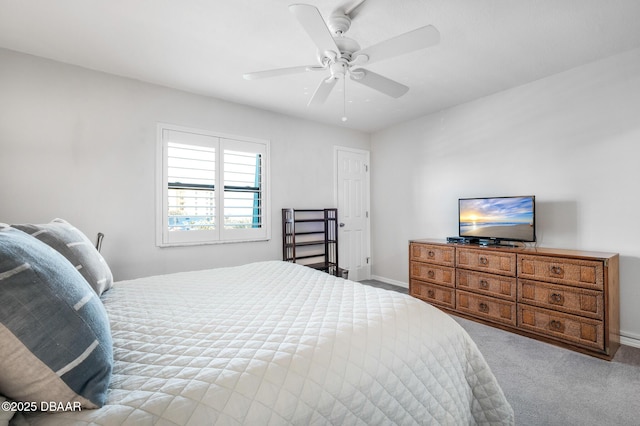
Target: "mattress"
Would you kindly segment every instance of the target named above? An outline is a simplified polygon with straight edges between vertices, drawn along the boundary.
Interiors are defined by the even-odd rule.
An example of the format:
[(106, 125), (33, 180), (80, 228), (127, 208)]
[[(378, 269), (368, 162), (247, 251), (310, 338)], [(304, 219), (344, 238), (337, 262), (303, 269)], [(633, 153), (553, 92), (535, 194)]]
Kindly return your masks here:
[(118, 282), (102, 298), (110, 319), (113, 338), (115, 363), (105, 407), (93, 410), (18, 414), (12, 424), (51, 425), (85, 424), (100, 425), (173, 425), (386, 424), (514, 424), (513, 412), (497, 382), (472, 339), (454, 320), (434, 307), (403, 294), (370, 287), (292, 263), (269, 261), (234, 267), (172, 274)]

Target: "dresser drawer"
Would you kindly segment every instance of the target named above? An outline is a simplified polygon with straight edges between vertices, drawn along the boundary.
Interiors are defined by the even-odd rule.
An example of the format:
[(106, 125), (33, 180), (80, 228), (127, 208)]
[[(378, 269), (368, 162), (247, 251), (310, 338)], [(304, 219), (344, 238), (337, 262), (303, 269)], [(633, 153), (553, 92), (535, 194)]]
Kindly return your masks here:
[(495, 252), (479, 249), (469, 249), (459, 248), (456, 252), (456, 263), (457, 267), (510, 276), (516, 276), (516, 253)]
[(526, 255), (518, 255), (518, 276), (522, 278), (559, 283), (580, 287), (598, 290), (602, 290), (604, 281), (604, 263), (600, 261), (585, 260)]
[(455, 310), (455, 290), (450, 287), (445, 287), (411, 279), (410, 282), (410, 295), (434, 304), (441, 305)]
[(530, 306), (522, 304), (518, 304), (518, 326), (523, 329), (535, 332), (564, 341), (600, 350), (604, 350), (604, 329), (603, 322), (596, 320)]
[(411, 243), (410, 248), (410, 261), (416, 261), (433, 263), (453, 267), (455, 264), (455, 248), (451, 247), (434, 245), (417, 243)]
[(462, 269), (456, 269), (456, 287), (459, 289), (468, 290), (490, 296), (498, 297), (514, 301), (516, 300), (516, 278), (483, 273)]
[(596, 319), (603, 319), (604, 307), (604, 292), (562, 285), (557, 285), (526, 280), (518, 279), (518, 302), (524, 303), (554, 310), (560, 310), (564, 312), (585, 316)]
[(516, 303), (510, 301), (487, 297), (464, 291), (456, 290), (456, 309), (461, 312), (467, 313), (474, 316), (515, 326), (516, 324)]
[(445, 286), (454, 287), (455, 285), (455, 268), (443, 266), (433, 264), (416, 262), (411, 262), (410, 267), (410, 278), (418, 279), (420, 280)]

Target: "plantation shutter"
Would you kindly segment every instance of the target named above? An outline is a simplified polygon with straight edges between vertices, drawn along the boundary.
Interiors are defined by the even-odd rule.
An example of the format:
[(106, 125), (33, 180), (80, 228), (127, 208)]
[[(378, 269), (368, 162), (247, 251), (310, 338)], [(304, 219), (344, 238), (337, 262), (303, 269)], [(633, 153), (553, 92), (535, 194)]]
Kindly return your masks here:
[(161, 127), (161, 159), (159, 166), (162, 172), (161, 199), (161, 209), (158, 216), (161, 227), (158, 232), (160, 245), (177, 245), (269, 239), (266, 175), (268, 155), (268, 143), (231, 139), (190, 131)]
[(165, 146), (165, 176), (166, 188), (165, 205), (166, 219), (164, 232), (165, 236), (164, 240), (169, 243), (200, 242), (220, 239), (217, 223), (217, 208), (216, 191), (217, 173), (216, 154), (219, 148), (219, 138), (200, 134), (170, 130), (163, 130)]
[(265, 184), (264, 173), (264, 161), (266, 153), (266, 145), (228, 139), (221, 139), (223, 178), (224, 192), (223, 196), (224, 214), (223, 235), (227, 237), (234, 234), (236, 238), (266, 235), (265, 227), (263, 221)]

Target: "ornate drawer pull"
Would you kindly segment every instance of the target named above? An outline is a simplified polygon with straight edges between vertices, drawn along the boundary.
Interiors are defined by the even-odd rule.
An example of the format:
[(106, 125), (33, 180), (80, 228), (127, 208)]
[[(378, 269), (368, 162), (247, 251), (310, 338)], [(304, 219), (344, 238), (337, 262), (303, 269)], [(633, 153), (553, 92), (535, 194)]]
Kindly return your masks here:
[(428, 257), (434, 257), (435, 255), (434, 251), (430, 250), (428, 252)]
[(564, 326), (562, 322), (560, 321), (555, 320), (551, 320), (549, 324), (549, 326), (551, 330), (559, 332), (563, 332), (564, 330)]
[(480, 288), (481, 286), (484, 290), (485, 289), (489, 287), (489, 284), (487, 280), (481, 279), (479, 282)]
[(482, 256), (479, 259), (480, 264), (485, 265), (489, 264), (488, 263), (488, 259), (486, 257)]
[(435, 293), (434, 290), (430, 289), (427, 291), (427, 295), (429, 298), (433, 298), (435, 297)]
[(551, 266), (550, 269), (550, 271), (552, 274), (559, 275), (563, 274), (563, 270), (562, 267), (556, 266)]
[(549, 297), (549, 302), (553, 304), (562, 305), (563, 305), (564, 301), (564, 298), (562, 294), (555, 293), (551, 293)]
[(429, 270), (427, 273), (428, 277), (430, 278), (434, 278), (435, 276), (435, 272), (433, 270)]
[(480, 312), (486, 313), (489, 312), (489, 307), (486, 303), (482, 302), (480, 302), (478, 306)]

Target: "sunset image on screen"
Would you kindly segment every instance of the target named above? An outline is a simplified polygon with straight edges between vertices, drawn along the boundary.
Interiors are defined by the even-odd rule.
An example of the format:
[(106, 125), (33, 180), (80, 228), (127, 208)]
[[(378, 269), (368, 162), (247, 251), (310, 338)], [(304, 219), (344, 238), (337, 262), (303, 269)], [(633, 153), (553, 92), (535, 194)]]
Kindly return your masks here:
[(484, 238), (498, 238), (530, 241), (534, 240), (534, 209), (532, 197), (507, 197), (503, 198), (460, 199), (460, 236)]

